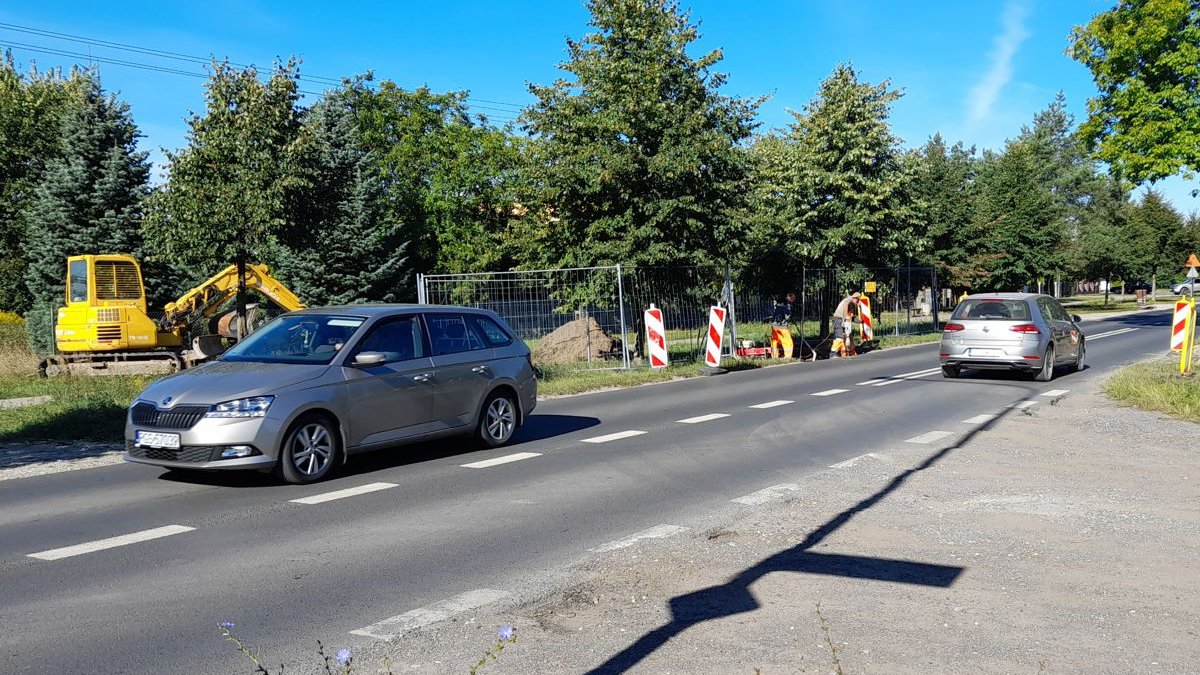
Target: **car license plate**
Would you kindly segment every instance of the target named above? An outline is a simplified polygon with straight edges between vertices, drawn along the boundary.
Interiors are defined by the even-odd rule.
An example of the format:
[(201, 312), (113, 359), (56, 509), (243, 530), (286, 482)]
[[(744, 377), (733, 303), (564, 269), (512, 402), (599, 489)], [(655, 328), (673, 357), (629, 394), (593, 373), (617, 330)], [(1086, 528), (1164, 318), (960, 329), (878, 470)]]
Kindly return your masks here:
[(970, 350), (971, 356), (988, 357), (999, 357), (1004, 355), (1003, 350), (997, 349), (977, 348), (973, 348)]
[(180, 434), (141, 431), (137, 431), (135, 435), (135, 444), (146, 447), (180, 449)]

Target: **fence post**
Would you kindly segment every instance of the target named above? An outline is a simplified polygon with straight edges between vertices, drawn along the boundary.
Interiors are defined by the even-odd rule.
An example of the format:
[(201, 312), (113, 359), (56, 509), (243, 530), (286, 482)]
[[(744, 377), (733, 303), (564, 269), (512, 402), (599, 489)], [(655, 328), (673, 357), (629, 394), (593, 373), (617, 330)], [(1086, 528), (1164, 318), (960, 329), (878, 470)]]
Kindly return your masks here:
[(623, 369), (630, 370), (629, 350), (627, 343), (627, 335), (625, 309), (623, 290), (623, 270), (619, 263), (616, 268), (618, 287), (618, 301), (620, 325), (623, 362)]
[(900, 269), (898, 266), (895, 270), (895, 278), (893, 287), (893, 291), (895, 300), (894, 327), (894, 335), (899, 337), (899, 312), (901, 299), (899, 281), (900, 283)]
[(931, 268), (932, 276), (931, 304), (932, 306), (931, 310), (933, 321), (933, 327), (935, 332), (940, 330), (939, 325), (939, 319), (938, 312), (940, 296), (940, 291), (938, 285), (936, 266)]
[(736, 311), (736, 304), (734, 295), (734, 287), (732, 282), (730, 266), (726, 263), (725, 270), (725, 281), (723, 289), (723, 293), (726, 297), (726, 302), (728, 310), (728, 314), (730, 335), (730, 357), (737, 355), (737, 334)]
[(417, 284), (418, 304), (427, 304), (427, 297), (425, 287), (425, 275), (422, 273), (417, 273)]

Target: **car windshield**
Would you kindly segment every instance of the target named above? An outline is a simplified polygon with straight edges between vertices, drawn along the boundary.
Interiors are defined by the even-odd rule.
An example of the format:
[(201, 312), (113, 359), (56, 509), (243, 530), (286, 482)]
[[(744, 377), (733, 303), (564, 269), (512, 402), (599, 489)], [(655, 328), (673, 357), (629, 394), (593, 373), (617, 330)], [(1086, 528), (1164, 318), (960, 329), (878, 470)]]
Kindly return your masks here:
[(1025, 300), (1018, 300), (994, 298), (985, 298), (983, 299), (968, 299), (959, 304), (952, 315), (952, 319), (963, 320), (1002, 320), (1006, 321), (1021, 320), (1027, 320), (1031, 317)]
[(230, 361), (324, 365), (329, 363), (355, 332), (365, 322), (365, 317), (302, 314), (279, 317), (252, 333), (222, 355), (221, 360)]

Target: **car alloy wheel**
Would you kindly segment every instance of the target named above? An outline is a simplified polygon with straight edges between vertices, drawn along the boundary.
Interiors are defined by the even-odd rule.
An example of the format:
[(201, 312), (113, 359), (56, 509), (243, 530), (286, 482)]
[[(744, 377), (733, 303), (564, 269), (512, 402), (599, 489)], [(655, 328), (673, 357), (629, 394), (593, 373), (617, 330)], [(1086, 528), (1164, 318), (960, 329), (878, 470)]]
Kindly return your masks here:
[(500, 396), (492, 400), (486, 412), (485, 423), (486, 432), (491, 440), (498, 445), (507, 442), (511, 436), (515, 428), (516, 417), (514, 408), (510, 400), (504, 396)]
[(336, 459), (338, 447), (338, 441), (335, 428), (326, 420), (320, 417), (310, 417), (299, 422), (292, 428), (285, 441), (280, 458), (280, 472), (286, 481), (298, 484), (313, 482), (322, 478), (329, 472)]
[(519, 424), (519, 413), (512, 395), (501, 391), (491, 393), (485, 401), (478, 425), (476, 436), (482, 446), (492, 448), (501, 446), (509, 442)]

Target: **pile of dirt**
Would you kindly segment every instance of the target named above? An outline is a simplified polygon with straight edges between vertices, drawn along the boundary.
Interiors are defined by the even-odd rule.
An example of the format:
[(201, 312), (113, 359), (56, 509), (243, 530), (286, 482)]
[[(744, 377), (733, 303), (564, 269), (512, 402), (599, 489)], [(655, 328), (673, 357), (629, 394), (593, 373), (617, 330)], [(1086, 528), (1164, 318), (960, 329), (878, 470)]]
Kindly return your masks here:
[(600, 360), (620, 352), (618, 342), (604, 331), (594, 318), (590, 316), (574, 320), (561, 326), (538, 341), (532, 350), (532, 357), (534, 362), (541, 365), (562, 364), (591, 360)]

